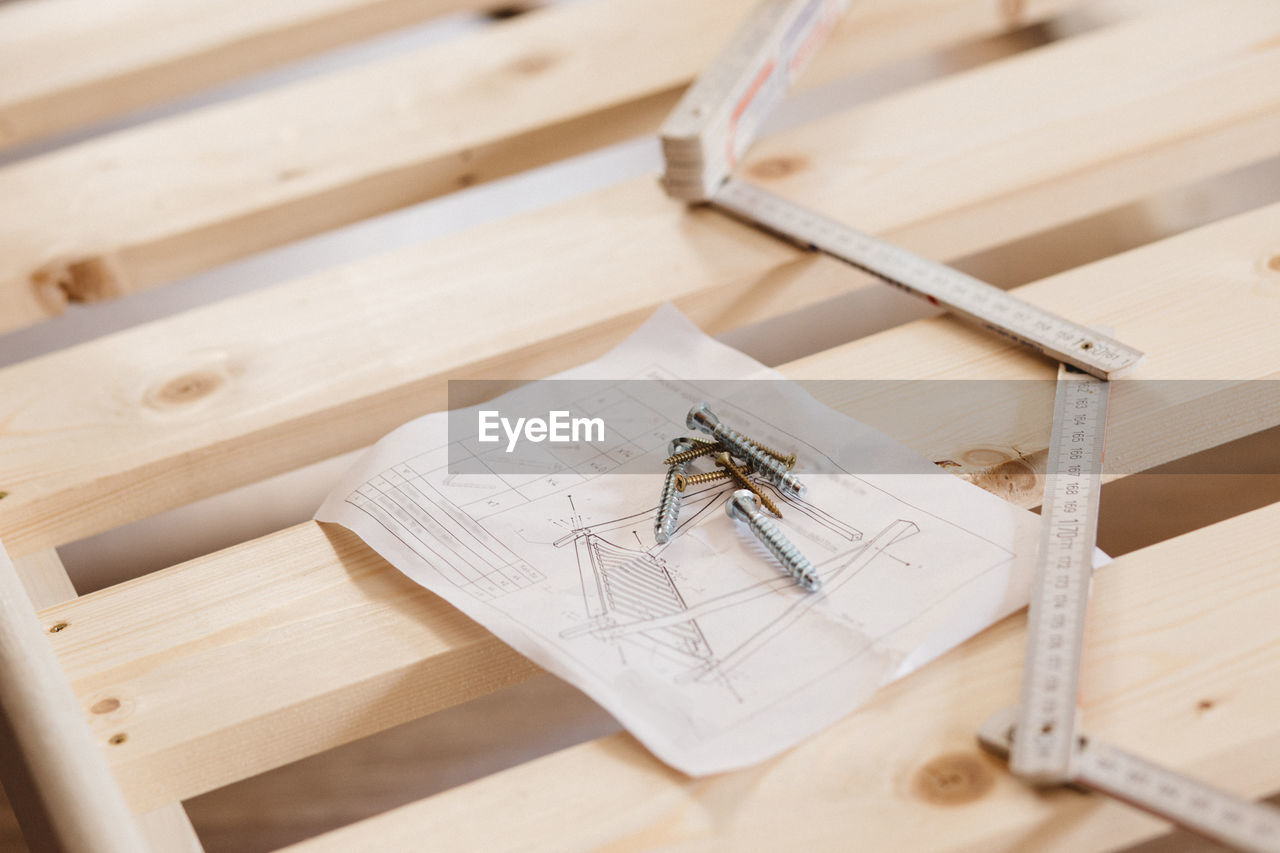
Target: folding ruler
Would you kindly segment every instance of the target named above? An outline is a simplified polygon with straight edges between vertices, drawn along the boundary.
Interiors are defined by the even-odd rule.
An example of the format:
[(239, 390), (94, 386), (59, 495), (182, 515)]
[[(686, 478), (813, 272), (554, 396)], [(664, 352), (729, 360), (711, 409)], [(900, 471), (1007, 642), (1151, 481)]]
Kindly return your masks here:
[[(1248, 800), (1160, 766), (1112, 746), (1081, 735), (1073, 744), (1073, 771), (1069, 781), (1074, 785), (1104, 794), (1209, 839), (1252, 853), (1275, 853), (1280, 850), (1280, 810), (1265, 804)], [(990, 717), (979, 730), (978, 738), (983, 747), (1002, 757), (1007, 756), (1017, 741), (1016, 709), (1006, 709)]]
[(1028, 638), (1016, 739), (1010, 762), (1012, 772), (1036, 784), (1060, 784), (1070, 780), (1076, 751), (1077, 701), (1086, 614), (1091, 583), (1101, 484), (1109, 383), (1060, 366), (1041, 515), (1041, 530), (1028, 615)]
[(666, 166), (662, 181), (669, 194), (686, 201), (708, 203), (740, 219), (801, 246), (826, 253), (977, 324), (1100, 378), (1110, 378), (1138, 364), (1142, 352), (1048, 311), (1033, 306), (1000, 289), (800, 207), (762, 189), (731, 178), (729, 172), (755, 136), (765, 116), (781, 99), (790, 83), (816, 51), (847, 3), (836, 0), (768, 0), (760, 4), (709, 69), (689, 88), (661, 129)]
[(1028, 646), (1021, 705), (994, 715), (978, 733), (982, 745), (1010, 757), (1012, 772), (1036, 784), (1078, 784), (1113, 797), (1210, 838), (1247, 850), (1280, 853), (1280, 810), (1231, 795), (1077, 734), (1077, 699), (1084, 624), (1091, 582), (1109, 385), (1106, 380), (1138, 364), (1143, 354), (1111, 337), (1031, 305), (995, 287), (818, 214), (730, 176), (731, 171), (789, 85), (822, 42), (847, 4), (839, 0), (764, 0), (708, 70), (693, 84), (661, 129), (666, 168), (661, 182), (671, 196), (690, 202), (707, 203), (739, 219), (799, 245), (832, 256), (1008, 338), (1034, 348), (1060, 362), (1037, 570), (1029, 613)]
[(1230, 794), (1078, 733), (1078, 691), (1102, 478), (1109, 383), (1062, 366), (1059, 370), (1041, 516), (1041, 530), (1028, 615), (1028, 633), (1020, 705), (991, 716), (978, 731), (979, 742), (992, 753), (1009, 756), (1011, 772), (1038, 786), (1075, 784), (1103, 793), (1216, 841), (1257, 853), (1280, 853), (1280, 810)]

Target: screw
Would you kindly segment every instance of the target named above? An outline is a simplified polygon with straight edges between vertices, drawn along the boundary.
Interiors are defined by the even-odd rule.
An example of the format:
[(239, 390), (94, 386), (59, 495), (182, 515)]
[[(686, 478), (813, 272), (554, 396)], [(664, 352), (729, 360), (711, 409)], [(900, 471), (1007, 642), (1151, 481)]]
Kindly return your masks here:
[(802, 587), (810, 592), (817, 592), (821, 587), (821, 582), (813, 566), (798, 550), (777, 527), (774, 523), (761, 512), (755, 494), (747, 489), (736, 490), (726, 505), (727, 514), (733, 519), (745, 523), (779, 561), (787, 573)]
[(740, 487), (753, 493), (764, 508), (778, 517), (782, 518), (782, 513), (773, 501), (758, 488), (749, 478), (747, 472), (735, 465), (728, 452), (717, 453), (716, 462)]
[(744, 435), (724, 425), (705, 403), (698, 403), (688, 412), (687, 425), (690, 429), (696, 428), (715, 437), (735, 455), (748, 461), (751, 467), (772, 483), (796, 497), (803, 497), (808, 489), (787, 468), (785, 464), (762, 450)]
[(676, 486), (679, 491), (685, 491), (692, 486), (729, 479), (731, 475), (728, 471), (722, 468), (718, 468), (714, 471), (678, 475), (676, 479)]
[(685, 437), (681, 440), (691, 443), (691, 449), (670, 455), (662, 464), (671, 465), (680, 464), (721, 449), (719, 443), (697, 437)]
[[(665, 477), (654, 526), (655, 540), (658, 544), (664, 544), (669, 541), (676, 529), (682, 498), (677, 483), (677, 478), (684, 476), (687, 472), (687, 460), (669, 466)], [(690, 450), (695, 442), (687, 438), (672, 439), (669, 445), (669, 454), (676, 455)]]
[(690, 486), (726, 479), (731, 476), (727, 470), (723, 469), (716, 469), (718, 470), (690, 475), (678, 474), (675, 481), (677, 490), (683, 492)]
[(783, 454), (779, 451), (771, 447), (761, 444), (753, 439), (748, 439), (752, 444), (764, 453), (783, 463), (788, 471), (793, 469), (796, 463), (797, 458), (795, 453), (787, 454)]

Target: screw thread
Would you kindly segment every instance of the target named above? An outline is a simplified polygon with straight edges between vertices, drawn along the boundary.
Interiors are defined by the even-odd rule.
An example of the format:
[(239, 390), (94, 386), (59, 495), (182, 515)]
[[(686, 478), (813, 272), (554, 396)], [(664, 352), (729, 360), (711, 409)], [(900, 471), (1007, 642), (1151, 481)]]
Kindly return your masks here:
[(674, 454), (665, 459), (663, 463), (669, 466), (684, 463), (716, 451), (720, 449), (718, 442), (707, 441), (700, 442), (700, 446)]
[(796, 547), (778, 528), (773, 522), (759, 512), (748, 515), (747, 524), (756, 536), (782, 564), (784, 571), (806, 590), (813, 592), (820, 589), (821, 582), (814, 567), (799, 551)]
[(660, 501), (655, 519), (655, 541), (660, 544), (667, 543), (674, 534), (683, 498), (677, 486), (677, 478), (682, 477), (686, 469), (686, 462), (669, 467), (664, 480)]
[(727, 453), (722, 453), (717, 462), (730, 478), (734, 480), (741, 488), (747, 489), (753, 493), (764, 508), (779, 518), (783, 516), (781, 511), (768, 495), (762, 492), (743, 470), (732, 463), (728, 458)]
[(690, 486), (713, 482), (729, 478), (731, 476), (725, 469), (718, 469), (713, 471), (689, 475), (679, 474), (676, 477), (676, 486), (677, 490), (683, 492)]
[(744, 435), (721, 424), (716, 424), (711, 434), (731, 449), (736, 456), (746, 459), (755, 470), (778, 487), (798, 497), (802, 497), (807, 491), (806, 487), (792, 474), (788, 471), (785, 464), (762, 450)]
[(796, 453), (786, 454), (767, 445), (762, 444), (754, 439), (746, 438), (749, 442), (764, 453), (784, 464), (787, 470), (791, 470), (797, 462)]

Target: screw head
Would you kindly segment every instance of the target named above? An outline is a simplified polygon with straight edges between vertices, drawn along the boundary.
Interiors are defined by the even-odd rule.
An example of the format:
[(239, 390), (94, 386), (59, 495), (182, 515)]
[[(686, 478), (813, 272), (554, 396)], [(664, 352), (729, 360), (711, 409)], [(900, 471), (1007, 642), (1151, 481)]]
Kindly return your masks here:
[(697, 429), (710, 434), (721, 421), (705, 402), (699, 402), (690, 409), (686, 419), (686, 426), (690, 429)]
[(682, 436), (670, 440), (668, 447), (668, 456), (674, 455), (695, 448), (696, 443), (692, 438)]
[(737, 521), (745, 522), (752, 516), (760, 512), (760, 506), (755, 494), (748, 489), (740, 489), (735, 491), (726, 505), (726, 511), (729, 517)]

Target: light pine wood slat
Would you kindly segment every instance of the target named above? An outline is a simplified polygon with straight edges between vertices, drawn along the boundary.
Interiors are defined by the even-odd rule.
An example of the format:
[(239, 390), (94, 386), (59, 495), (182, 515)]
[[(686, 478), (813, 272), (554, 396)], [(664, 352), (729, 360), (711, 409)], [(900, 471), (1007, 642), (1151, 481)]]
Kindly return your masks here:
[[(24, 835), (28, 844), (34, 849), (57, 849), (58, 842), (50, 824), (36, 815), (44, 809), (31, 785), (30, 775), (18, 766), (21, 762), (12, 742), (7, 742), (2, 745), (7, 759), (3, 776), (9, 801), (16, 815), (22, 818)], [(76, 599), (77, 593), (56, 551), (50, 550), (32, 554), (14, 562), (14, 568), (34, 609), (38, 610)], [(153, 853), (200, 853), (203, 848), (181, 803), (176, 801), (136, 816), (139, 831)]]
[(264, 3), (251, 0), (189, 0), (179, 3), (156, 0), (52, 0), (0, 4), (0, 150), (32, 141), (157, 103), (250, 73), (457, 10), (493, 5), (482, 0), (291, 0), (287, 3)]
[[(136, 808), (204, 791), (500, 687), (537, 670), (472, 622), (401, 576), (344, 530), (308, 523), (43, 611), (42, 620), (70, 623), (54, 637), (60, 658), (84, 703), (117, 699), (121, 713), (94, 720), (100, 738), (127, 731), (129, 740), (108, 753)], [(1244, 389), (1249, 379), (1277, 378), (1280, 348), (1271, 323), (1280, 300), (1280, 273), (1270, 267), (1280, 216), (1280, 204), (1021, 288), (1019, 294), (1046, 307), (1081, 298), (1094, 309), (1088, 320), (1117, 326), (1149, 353), (1149, 378), (1213, 375), (1212, 359)], [(1033, 466), (1047, 444), (1051, 394), (1037, 383), (1024, 383), (1010, 401), (1015, 418), (993, 418), (984, 401), (949, 396), (953, 408), (923, 418), (901, 410), (898, 398), (884, 398), (879, 385), (838, 385), (865, 392), (828, 400), (868, 420), (902, 430), (897, 437), (931, 458), (957, 457), (978, 484), (1028, 507), (1038, 502)], [(933, 318), (866, 338), (783, 368), (789, 376), (811, 378), (952, 378), (972, 376), (1052, 379), (1053, 365), (944, 318)], [(1222, 409), (1216, 416), (1173, 431), (1161, 427), (1184, 401), (1162, 397), (1167, 408), (1123, 409), (1118, 390), (1108, 449), (1139, 469), (1216, 444), (1245, 430), (1280, 422), (1275, 393), (1268, 411)]]
[[(988, 714), (1017, 701), (1026, 619), (1020, 612), (882, 692), (868, 706), (780, 757), (746, 770), (693, 781), (663, 766), (626, 733), (583, 744), (288, 848), (306, 852), (409, 845), (429, 831), (440, 850), (711, 849), (1041, 850), (1051, 851), (1111, 850), (1164, 832), (1167, 825), (1105, 798), (1063, 790), (1037, 795), (977, 748), (973, 734)], [(1257, 796), (1280, 788), (1280, 728), (1273, 710), (1280, 698), (1280, 626), (1274, 618), (1280, 594), (1272, 546), (1280, 505), (1273, 505), (1122, 557), (1096, 575), (1085, 654), (1083, 708), (1090, 734), (1243, 794)]]
[[(261, 249), (654, 130), (685, 84), (711, 57), (753, 0), (645, 0), (596, 0), (540, 11), (474, 35), (115, 134), (0, 169), (0, 332), (27, 325), (62, 311), (68, 301), (94, 301), (158, 284)], [(1010, 17), (986, 0), (871, 0), (857, 5), (807, 79), (818, 82), (1078, 6), (1081, 0), (1034, 0)], [(291, 4), (255, 4), (252, 19), (287, 17)], [(369, 2), (308, 0), (305, 6), (374, 6)], [(224, 5), (206, 4), (221, 19)], [(171, 6), (147, 2), (150, 12)], [(424, 5), (382, 2), (391, 8)]]
[[(0, 438), (0, 531), (16, 553), (49, 547), (371, 442), (406, 419), (444, 406), (445, 378), (543, 376), (604, 351), (664, 300), (674, 300), (711, 333), (774, 316), (866, 284), (844, 267), (808, 255), (711, 212), (684, 210), (646, 178), (432, 243), (224, 302), (0, 371), (0, 399), (9, 433)], [(978, 250), (1257, 156), (1280, 121), (1280, 40), (1268, 48), (1259, 40), (1280, 35), (1280, 5), (1243, 2), (1231, 25), (1220, 25), (1220, 6), (1203, 2), (1034, 52), (891, 98), (768, 141), (746, 171), (787, 184), (801, 179), (826, 208), (866, 228), (941, 257)], [(1163, 46), (1139, 84), (1092, 81), (1109, 92), (1090, 113), (1086, 97), (1065, 108), (1038, 93), (1070, 86), (1077, 68), (1106, 68), (1153, 43)], [(967, 191), (962, 199), (940, 185), (922, 188), (919, 168), (896, 152), (925, 136), (932, 160), (943, 160)], [(989, 129), (968, 119), (978, 103), (1014, 106), (1019, 119)], [(1168, 102), (1218, 87), (1229, 94), (1203, 112), (1168, 109)], [(1038, 127), (1088, 144), (1048, 144)], [(850, 156), (864, 152), (858, 169), (822, 167)], [(1085, 321), (1090, 313), (1068, 302), (1056, 307)], [(1122, 337), (1142, 347), (1119, 315)], [(920, 116), (930, 116), (942, 132), (929, 133)], [(944, 216), (954, 224), (950, 232), (933, 226)], [(996, 156), (1006, 165), (998, 174), (989, 169)]]
[[(46, 637), (48, 631), (39, 621), (25, 586), (29, 585), (46, 592), (56, 588), (57, 580), (24, 582), (10, 557), (0, 548), (0, 723), (6, 742), (4, 768), (7, 786), (18, 780), (31, 786), (17, 785), (15, 806), (25, 814), (32, 807), (40, 814), (27, 816), (34, 820), (33, 839), (54, 845), (51, 849), (73, 853), (135, 853), (146, 848), (146, 841), (82, 715), (78, 702)], [(38, 573), (50, 567), (47, 557), (33, 565), (32, 571)]]

